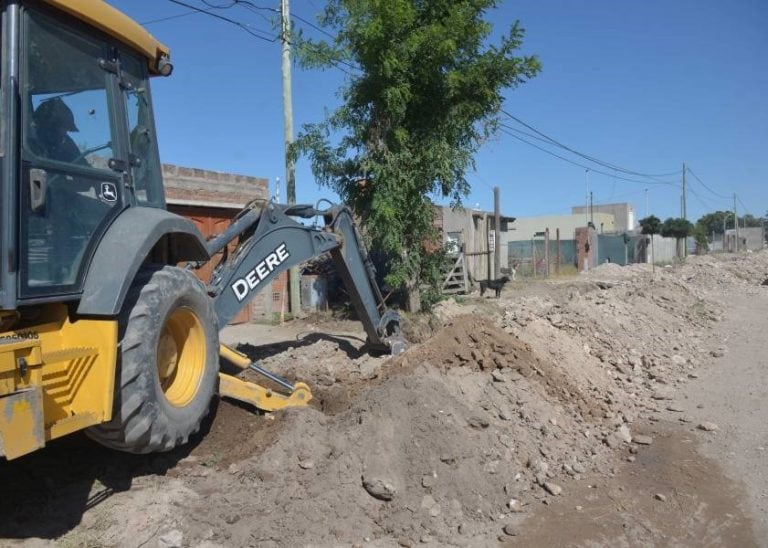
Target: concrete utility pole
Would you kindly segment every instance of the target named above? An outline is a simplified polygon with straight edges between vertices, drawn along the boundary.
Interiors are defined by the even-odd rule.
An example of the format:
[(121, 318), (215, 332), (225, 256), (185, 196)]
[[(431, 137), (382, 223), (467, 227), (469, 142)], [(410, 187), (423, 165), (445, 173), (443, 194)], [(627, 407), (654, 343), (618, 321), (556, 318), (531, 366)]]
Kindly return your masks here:
[(594, 228), (593, 205), (593, 194), (590, 190), (589, 197), (589, 207), (590, 223)]
[(733, 208), (734, 218), (735, 236), (736, 240), (735, 245), (735, 251), (738, 252), (740, 247), (739, 234), (739, 228), (737, 212), (736, 203), (737, 198), (734, 192), (733, 199)]
[(687, 206), (686, 185), (686, 172), (687, 170), (685, 162), (683, 162), (682, 177), (682, 218), (687, 220)]
[[(289, 154), (289, 149), (293, 142), (292, 90), (291, 70), (290, 33), (290, 16), (288, 0), (281, 0), (281, 32), (282, 54), (282, 80), (284, 123), (285, 158), (286, 178), (286, 191), (288, 204), (296, 204), (295, 176), (295, 165)], [(300, 284), (298, 267), (292, 267), (289, 271), (290, 310), (295, 318), (300, 312)]]
[(501, 255), (500, 234), (500, 193), (498, 185), (493, 187), (494, 201), (494, 279), (500, 279), (500, 259)]
[(589, 170), (588, 167), (585, 171), (585, 225), (588, 225), (589, 221), (589, 199), (590, 195), (589, 188)]

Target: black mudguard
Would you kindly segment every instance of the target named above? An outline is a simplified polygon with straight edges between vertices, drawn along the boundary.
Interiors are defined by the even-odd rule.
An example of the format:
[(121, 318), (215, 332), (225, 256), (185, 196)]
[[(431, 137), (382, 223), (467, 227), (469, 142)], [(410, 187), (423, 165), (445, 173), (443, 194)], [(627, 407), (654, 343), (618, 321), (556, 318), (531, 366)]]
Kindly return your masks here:
[(101, 316), (113, 316), (119, 313), (128, 290), (140, 267), (150, 252), (163, 236), (168, 235), (171, 241), (169, 263), (175, 264), (181, 261), (208, 261), (209, 257), (203, 236), (191, 221), (162, 209), (143, 207), (133, 207), (125, 210), (111, 225), (102, 239), (91, 261), (85, 280), (82, 297), (77, 312), (82, 315)]

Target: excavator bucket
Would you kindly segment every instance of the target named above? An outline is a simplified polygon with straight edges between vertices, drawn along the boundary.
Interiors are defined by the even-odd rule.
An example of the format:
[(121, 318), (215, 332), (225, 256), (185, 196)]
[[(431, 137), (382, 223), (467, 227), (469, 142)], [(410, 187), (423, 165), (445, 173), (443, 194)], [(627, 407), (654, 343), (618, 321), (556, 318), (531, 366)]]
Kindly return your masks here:
[(252, 370), (284, 389), (286, 393), (278, 392), (259, 384), (241, 379), (235, 376), (219, 372), (220, 385), (219, 392), (221, 396), (237, 400), (254, 406), (262, 411), (269, 412), (291, 407), (298, 407), (307, 406), (312, 398), (311, 390), (306, 384), (301, 382), (293, 383), (268, 371), (250, 360), (247, 356), (221, 343), (219, 350), (220, 356), (242, 370)]

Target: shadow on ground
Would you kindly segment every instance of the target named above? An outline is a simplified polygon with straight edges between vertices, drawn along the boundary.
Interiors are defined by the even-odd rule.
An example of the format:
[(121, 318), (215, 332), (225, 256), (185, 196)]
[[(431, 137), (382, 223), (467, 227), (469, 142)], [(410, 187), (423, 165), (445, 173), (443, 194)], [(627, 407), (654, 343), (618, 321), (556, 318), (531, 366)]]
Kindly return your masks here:
[(92, 441), (83, 433), (77, 433), (51, 442), (43, 449), (11, 461), (0, 460), (0, 516), (0, 538), (39, 538), (52, 539), (62, 536), (79, 524), (85, 512), (105, 501), (115, 494), (130, 489), (135, 478), (147, 475), (164, 475), (197, 446), (208, 432), (217, 414), (218, 400), (214, 400), (211, 411), (197, 434), (183, 447), (167, 453), (144, 455), (136, 455), (109, 450)]
[(241, 344), (236, 348), (254, 361), (262, 360), (288, 351), (309, 346), (321, 341), (328, 341), (338, 346), (340, 351), (346, 354), (348, 358), (354, 360), (369, 352), (364, 340), (352, 335), (336, 335), (312, 332), (305, 334), (299, 334), (295, 340), (285, 341), (263, 345)]

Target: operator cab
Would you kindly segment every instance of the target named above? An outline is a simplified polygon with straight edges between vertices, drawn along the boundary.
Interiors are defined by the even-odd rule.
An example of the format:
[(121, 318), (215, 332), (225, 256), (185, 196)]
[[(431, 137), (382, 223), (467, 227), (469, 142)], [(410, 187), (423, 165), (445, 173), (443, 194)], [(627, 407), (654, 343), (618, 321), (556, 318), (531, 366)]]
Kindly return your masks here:
[[(125, 25), (117, 12), (100, 2), (73, 3), (60, 0), (44, 2), (4, 3), (3, 48), (5, 55), (2, 74), (4, 130), (2, 199), (3, 259), (0, 308), (9, 309), (24, 304), (79, 297), (90, 260), (107, 228), (126, 207), (138, 206), (165, 208), (165, 204), (149, 87), (150, 60), (110, 33), (94, 28), (92, 18), (115, 18), (114, 26)], [(18, 94), (8, 93), (18, 83)]]

